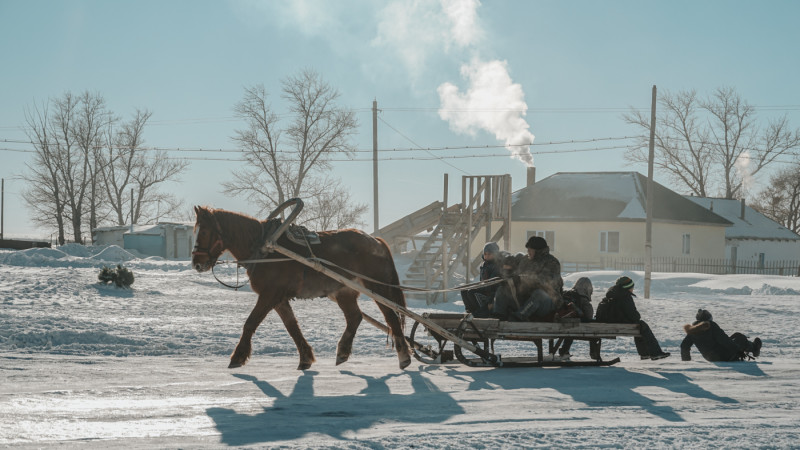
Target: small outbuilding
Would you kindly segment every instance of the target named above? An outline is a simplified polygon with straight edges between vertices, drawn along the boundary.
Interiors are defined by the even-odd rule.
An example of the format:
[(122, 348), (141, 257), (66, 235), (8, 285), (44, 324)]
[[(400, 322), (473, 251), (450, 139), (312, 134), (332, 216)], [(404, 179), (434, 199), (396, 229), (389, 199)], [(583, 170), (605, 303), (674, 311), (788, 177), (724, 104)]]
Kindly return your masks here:
[(161, 222), (153, 225), (143, 225), (125, 226), (99, 227), (93, 230), (93, 241), (95, 245), (117, 245), (127, 250), (133, 250), (144, 256), (156, 256), (168, 259), (184, 259), (191, 258), (191, 251), (194, 243), (193, 224), (172, 222)]

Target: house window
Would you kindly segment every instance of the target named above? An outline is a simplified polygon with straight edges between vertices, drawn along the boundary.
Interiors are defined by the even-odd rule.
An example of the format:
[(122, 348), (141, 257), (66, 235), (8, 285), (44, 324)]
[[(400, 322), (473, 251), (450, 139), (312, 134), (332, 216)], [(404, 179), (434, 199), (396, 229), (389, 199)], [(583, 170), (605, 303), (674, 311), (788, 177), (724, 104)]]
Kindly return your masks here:
[(619, 231), (601, 231), (600, 234), (600, 253), (619, 253)]
[(682, 254), (686, 255), (690, 254), (690, 234), (683, 234), (682, 237)]
[(547, 241), (549, 249), (554, 252), (556, 248), (555, 231), (546, 231), (532, 230), (527, 231), (526, 242), (531, 236), (536, 236), (543, 237)]
[(758, 269), (764, 269), (765, 263), (765, 253), (759, 253), (758, 260)]

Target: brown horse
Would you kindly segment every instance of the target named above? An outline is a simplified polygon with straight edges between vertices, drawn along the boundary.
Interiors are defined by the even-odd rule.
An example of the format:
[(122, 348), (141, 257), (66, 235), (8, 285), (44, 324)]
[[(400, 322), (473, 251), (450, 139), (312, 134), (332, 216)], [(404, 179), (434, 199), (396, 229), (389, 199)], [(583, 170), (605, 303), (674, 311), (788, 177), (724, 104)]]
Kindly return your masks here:
[[(301, 332), (290, 304), (290, 299), (309, 299), (327, 296), (339, 305), (345, 316), (346, 328), (338, 343), (336, 365), (344, 362), (350, 357), (354, 337), (363, 316), (357, 302), (359, 292), (340, 283), (295, 261), (285, 261), (282, 255), (273, 252), (263, 257), (257, 253), (264, 243), (266, 230), (275, 230), (281, 219), (261, 221), (239, 213), (203, 207), (195, 207), (197, 219), (195, 227), (196, 241), (191, 264), (199, 272), (209, 271), (226, 249), (238, 260), (246, 260), (255, 257), (282, 261), (251, 264), (246, 265), (251, 287), (258, 295), (257, 303), (245, 322), (240, 340), (231, 357), (229, 369), (245, 365), (251, 354), (251, 340), (256, 329), (270, 311), (275, 309), (298, 349), (300, 359), (298, 370), (308, 369), (315, 360), (312, 349)], [(399, 285), (399, 278), (388, 246), (381, 238), (373, 238), (358, 229), (318, 232), (321, 243), (312, 247), (313, 255), (338, 266), (384, 284), (379, 284), (361, 279), (342, 271), (338, 272), (405, 308), (405, 297), (399, 288), (386, 285)], [(402, 323), (396, 312), (378, 303), (389, 327), (401, 369), (410, 364), (410, 352), (404, 336)], [(292, 243), (286, 236), (281, 236), (276, 244), (303, 255), (309, 255), (309, 248)]]

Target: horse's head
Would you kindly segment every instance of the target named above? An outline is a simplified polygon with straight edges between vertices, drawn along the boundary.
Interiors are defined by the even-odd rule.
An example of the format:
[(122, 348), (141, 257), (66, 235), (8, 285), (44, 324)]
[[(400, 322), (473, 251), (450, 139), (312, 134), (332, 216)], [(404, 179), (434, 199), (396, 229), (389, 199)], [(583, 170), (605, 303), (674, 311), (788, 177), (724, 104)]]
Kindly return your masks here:
[(192, 253), (192, 267), (199, 272), (205, 272), (212, 268), (221, 254), (223, 253), (226, 248), (223, 240), (221, 228), (212, 210), (205, 207), (196, 206), (194, 209), (196, 214), (195, 235), (195, 244)]

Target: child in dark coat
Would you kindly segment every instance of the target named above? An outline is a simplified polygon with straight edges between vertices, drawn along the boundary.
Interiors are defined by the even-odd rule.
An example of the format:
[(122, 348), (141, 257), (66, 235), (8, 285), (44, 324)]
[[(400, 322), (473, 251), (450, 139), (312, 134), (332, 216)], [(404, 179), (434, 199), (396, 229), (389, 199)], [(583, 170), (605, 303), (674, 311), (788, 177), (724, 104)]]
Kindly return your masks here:
[(641, 337), (634, 338), (634, 342), (641, 359), (651, 359), (655, 360), (669, 357), (670, 353), (663, 351), (648, 324), (642, 320), (633, 300), (634, 281), (630, 278), (622, 275), (607, 292), (605, 297), (598, 306), (596, 316), (597, 322), (610, 323), (622, 323), (639, 324)]
[(740, 333), (735, 333), (729, 336), (713, 321), (711, 313), (703, 308), (697, 311), (695, 322), (684, 326), (687, 335), (681, 344), (681, 357), (683, 361), (691, 361), (690, 351), (693, 345), (697, 347), (701, 354), (706, 360), (714, 362), (723, 361), (740, 361), (747, 357), (748, 352), (754, 357), (759, 356), (762, 343), (759, 337), (750, 342), (746, 336)]

